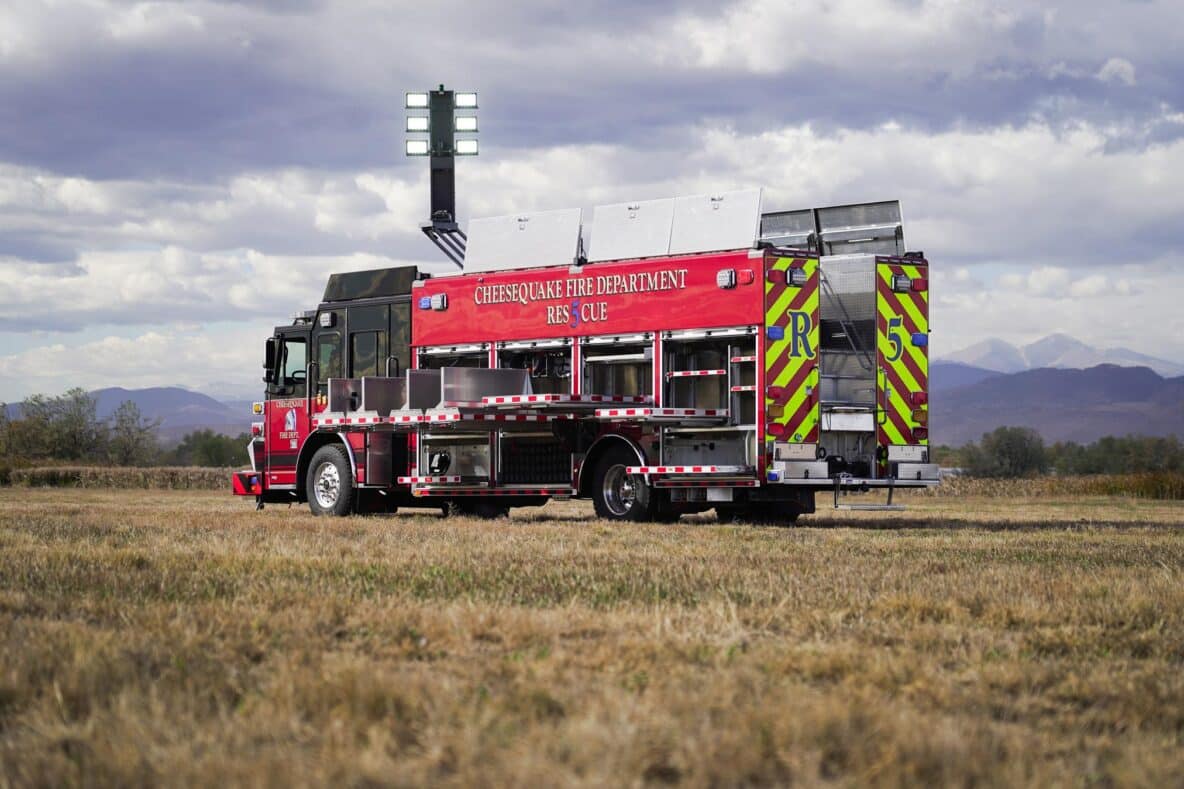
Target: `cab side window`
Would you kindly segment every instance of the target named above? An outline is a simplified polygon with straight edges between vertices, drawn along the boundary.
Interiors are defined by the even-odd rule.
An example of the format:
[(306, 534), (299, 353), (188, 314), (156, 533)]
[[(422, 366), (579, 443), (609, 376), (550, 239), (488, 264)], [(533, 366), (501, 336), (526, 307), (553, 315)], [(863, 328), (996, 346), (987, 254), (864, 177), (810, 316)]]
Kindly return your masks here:
[(385, 375), (385, 360), (386, 356), (385, 341), (385, 334), (378, 332), (358, 332), (351, 334), (351, 377), (356, 377)]
[(285, 338), (283, 347), (282, 384), (289, 397), (306, 397), (306, 342), (304, 337), (294, 338)]
[(333, 332), (320, 335), (317, 340), (318, 379), (321, 386), (325, 387), (329, 378), (342, 378), (342, 368), (341, 337), (339, 333)]

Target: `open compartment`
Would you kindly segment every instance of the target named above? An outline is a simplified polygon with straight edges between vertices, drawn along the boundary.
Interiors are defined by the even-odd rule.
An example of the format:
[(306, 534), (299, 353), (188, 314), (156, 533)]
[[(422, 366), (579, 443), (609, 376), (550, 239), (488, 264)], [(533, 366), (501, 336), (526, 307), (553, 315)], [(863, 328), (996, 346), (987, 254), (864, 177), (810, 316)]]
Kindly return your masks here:
[(582, 393), (615, 397), (638, 397), (653, 398), (653, 348), (652, 337), (629, 338), (592, 338), (584, 342), (582, 349), (583, 368)]

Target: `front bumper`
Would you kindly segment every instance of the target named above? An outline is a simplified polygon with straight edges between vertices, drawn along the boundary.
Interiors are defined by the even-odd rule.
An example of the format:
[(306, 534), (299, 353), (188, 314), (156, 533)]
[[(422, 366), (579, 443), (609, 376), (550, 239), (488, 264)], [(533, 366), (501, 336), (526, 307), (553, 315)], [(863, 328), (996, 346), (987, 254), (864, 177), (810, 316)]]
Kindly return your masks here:
[(257, 496), (262, 495), (263, 491), (262, 475), (260, 473), (250, 470), (233, 472), (232, 477), (232, 487), (234, 495), (243, 496)]

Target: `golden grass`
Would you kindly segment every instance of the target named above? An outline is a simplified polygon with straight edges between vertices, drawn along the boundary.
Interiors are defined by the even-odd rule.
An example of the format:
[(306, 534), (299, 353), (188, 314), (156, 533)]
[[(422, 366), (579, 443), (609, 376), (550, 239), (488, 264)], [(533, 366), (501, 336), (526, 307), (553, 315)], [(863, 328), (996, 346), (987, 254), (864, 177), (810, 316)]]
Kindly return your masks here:
[[(1123, 496), (1138, 498), (1184, 500), (1184, 472), (1149, 472), (1140, 474), (1045, 477), (1012, 480), (975, 478), (962, 476), (946, 478), (941, 485), (913, 494), (941, 498), (985, 497), (994, 498), (1069, 496)], [(44, 466), (12, 469), (0, 468), (0, 486), (9, 484), (34, 487), (124, 488), (180, 490), (229, 490), (232, 469), (193, 467)]]
[(4, 484), (38, 487), (56, 487), (187, 490), (230, 490), (231, 469), (198, 467), (129, 467), (107, 466), (48, 466), (10, 469)]
[(584, 505), (559, 503), (496, 523), (418, 515), (317, 521), (302, 506), (253, 512), (250, 503), (220, 493), (8, 488), (0, 497), (0, 785), (254, 784), (448, 785), (1027, 784), (1179, 785), (1184, 769), (1184, 510), (1179, 503), (1107, 499), (909, 498), (907, 514), (816, 515), (795, 529), (722, 526), (703, 516), (673, 525), (618, 526), (591, 519)]
[(1184, 500), (1184, 472), (1161, 471), (1114, 475), (1047, 476), (1024, 479), (996, 479), (959, 476), (945, 478), (941, 485), (928, 489), (926, 495), (944, 497), (980, 496), (984, 497), (1105, 496), (1124, 496), (1134, 498)]

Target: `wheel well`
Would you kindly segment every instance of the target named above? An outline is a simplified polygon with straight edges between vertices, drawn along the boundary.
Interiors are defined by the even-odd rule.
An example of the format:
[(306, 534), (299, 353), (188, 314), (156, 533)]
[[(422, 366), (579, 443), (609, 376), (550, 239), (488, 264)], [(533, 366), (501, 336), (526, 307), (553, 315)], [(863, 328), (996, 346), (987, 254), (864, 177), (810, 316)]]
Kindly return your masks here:
[(636, 455), (640, 464), (644, 465), (646, 461), (644, 454), (637, 444), (626, 437), (614, 434), (599, 437), (586, 454), (583, 462), (580, 467), (577, 490), (579, 495), (585, 497), (590, 496), (593, 477), (593, 470), (605, 453), (617, 447), (626, 447)]
[(302, 502), (307, 500), (306, 489), (306, 479), (311, 459), (320, 448), (338, 442), (345, 445), (351, 466), (351, 470), (356, 477), (356, 464), (354, 460), (353, 451), (344, 435), (333, 432), (318, 432), (310, 435), (301, 448), (296, 471), (297, 499)]

